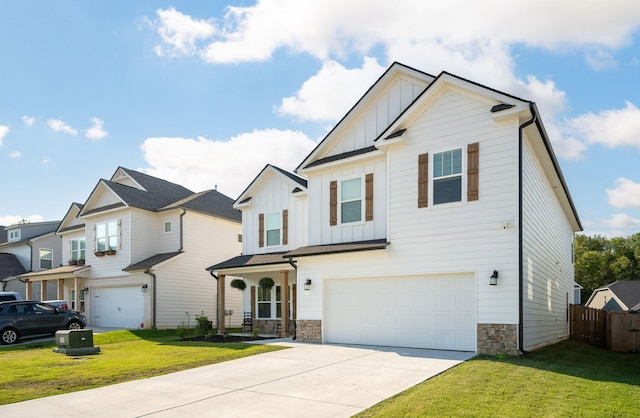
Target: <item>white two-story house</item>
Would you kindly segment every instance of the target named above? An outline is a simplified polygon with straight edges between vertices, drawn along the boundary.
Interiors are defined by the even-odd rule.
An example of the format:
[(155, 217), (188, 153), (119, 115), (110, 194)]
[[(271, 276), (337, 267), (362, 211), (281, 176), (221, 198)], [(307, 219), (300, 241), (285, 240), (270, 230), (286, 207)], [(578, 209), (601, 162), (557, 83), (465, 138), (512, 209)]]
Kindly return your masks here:
[[(288, 235), (302, 236), (303, 240), (283, 249), (279, 266), (291, 265), (296, 274), (295, 311), (296, 336), (299, 341), (414, 347), (492, 353), (521, 353), (568, 337), (568, 309), (574, 294), (572, 245), (574, 233), (583, 229), (535, 104), (445, 72), (435, 77), (395, 62), (300, 164), (295, 173), (306, 180), (301, 220), (288, 213)], [(246, 215), (260, 199), (261, 213), (267, 199), (273, 212), (289, 207), (293, 193), (271, 195), (269, 182), (255, 181), (236, 204)], [(268, 227), (255, 226), (256, 212), (243, 217), (244, 250), (257, 255), (254, 244), (268, 238)], [(239, 273), (238, 266), (222, 263), (209, 267), (218, 274)], [(245, 297), (252, 310), (259, 309), (260, 300)], [(255, 284), (261, 264), (250, 279)]]
[(49, 300), (57, 298), (58, 290), (56, 283), (36, 283), (36, 287), (28, 282), (20, 280), (21, 275), (27, 272), (36, 272), (49, 270), (62, 265), (61, 239), (54, 233), (61, 221), (47, 221), (45, 222), (21, 223), (6, 227), (2, 227), (5, 231), (7, 237), (5, 242), (0, 242), (0, 278), (3, 290), (18, 292), (23, 298), (37, 300)]
[[(216, 322), (217, 292), (216, 279), (204, 270), (212, 259), (225, 260), (241, 250), (241, 213), (233, 207), (233, 200), (215, 190), (195, 193), (179, 185), (132, 170), (120, 166), (109, 180), (100, 180), (84, 204), (73, 203), (56, 232), (61, 238), (65, 265), (50, 271), (22, 276), (32, 282), (45, 280), (58, 282), (64, 290), (64, 298), (69, 301), (73, 309), (84, 311), (91, 326), (134, 328), (170, 328), (183, 325), (194, 327), (197, 316), (204, 314), (212, 321)], [(237, 325), (242, 321), (242, 294), (231, 289), (227, 293), (225, 322)]]

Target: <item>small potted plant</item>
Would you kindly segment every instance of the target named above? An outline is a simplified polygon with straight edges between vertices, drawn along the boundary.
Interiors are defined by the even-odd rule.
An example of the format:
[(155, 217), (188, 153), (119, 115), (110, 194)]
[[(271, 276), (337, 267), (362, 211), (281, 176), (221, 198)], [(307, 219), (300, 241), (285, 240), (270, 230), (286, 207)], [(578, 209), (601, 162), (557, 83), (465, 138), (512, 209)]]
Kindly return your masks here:
[(259, 286), (265, 290), (265, 291), (269, 290), (273, 287), (275, 283), (274, 283), (273, 279), (272, 279), (268, 277), (263, 277), (263, 278), (259, 280)]
[(116, 254), (116, 250), (114, 249), (110, 249), (105, 252), (107, 256), (108, 255), (114, 255)]
[(98, 251), (94, 252), (94, 254), (96, 257), (101, 257), (105, 255), (105, 251)]
[(68, 260), (68, 265), (75, 265), (77, 264), (77, 260)]
[(83, 259), (78, 259), (77, 261), (77, 265), (85, 265), (85, 260)]

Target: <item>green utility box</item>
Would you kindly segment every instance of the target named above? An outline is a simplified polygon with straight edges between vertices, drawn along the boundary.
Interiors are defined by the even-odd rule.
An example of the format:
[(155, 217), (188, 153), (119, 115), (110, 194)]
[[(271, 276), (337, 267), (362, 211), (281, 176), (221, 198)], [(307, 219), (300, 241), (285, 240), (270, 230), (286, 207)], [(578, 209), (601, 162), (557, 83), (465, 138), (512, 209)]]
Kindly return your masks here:
[(57, 331), (55, 335), (56, 341), (58, 348), (53, 349), (54, 352), (70, 355), (78, 355), (95, 354), (100, 351), (100, 347), (94, 347), (93, 340), (93, 330), (89, 329), (82, 329), (80, 330), (65, 330)]

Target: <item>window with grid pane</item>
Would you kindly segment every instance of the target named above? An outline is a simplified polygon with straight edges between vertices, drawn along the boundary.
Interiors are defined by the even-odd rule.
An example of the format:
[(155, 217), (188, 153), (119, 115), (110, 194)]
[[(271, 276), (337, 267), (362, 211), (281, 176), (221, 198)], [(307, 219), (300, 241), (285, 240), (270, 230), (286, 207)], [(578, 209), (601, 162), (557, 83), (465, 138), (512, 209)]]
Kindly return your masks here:
[(462, 149), (456, 149), (433, 154), (433, 200), (434, 204), (439, 204), (462, 201)]

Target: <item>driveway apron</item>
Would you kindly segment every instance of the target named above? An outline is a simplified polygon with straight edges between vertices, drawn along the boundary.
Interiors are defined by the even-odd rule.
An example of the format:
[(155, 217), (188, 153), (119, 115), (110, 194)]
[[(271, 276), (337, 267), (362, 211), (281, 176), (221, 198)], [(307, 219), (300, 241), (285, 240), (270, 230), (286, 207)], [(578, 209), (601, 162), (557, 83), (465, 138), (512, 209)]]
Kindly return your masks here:
[(470, 353), (405, 348), (295, 343), (285, 339), (269, 343), (291, 348), (155, 377), (77, 392), (0, 406), (0, 417), (46, 417), (50, 416), (79, 417), (236, 417), (349, 417), (372, 406), (377, 403), (438, 374), (474, 356)]

